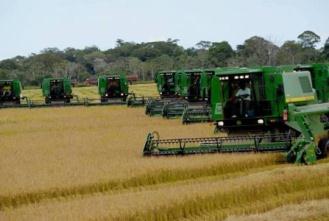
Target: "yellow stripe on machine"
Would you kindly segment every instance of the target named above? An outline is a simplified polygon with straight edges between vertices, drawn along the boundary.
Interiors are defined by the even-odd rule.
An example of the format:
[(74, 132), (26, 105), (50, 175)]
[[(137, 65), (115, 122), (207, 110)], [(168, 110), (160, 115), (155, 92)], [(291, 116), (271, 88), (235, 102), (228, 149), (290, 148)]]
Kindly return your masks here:
[(315, 99), (314, 95), (309, 95), (311, 96), (304, 96), (296, 97), (286, 98), (286, 102), (289, 103), (297, 102), (308, 101), (313, 100)]

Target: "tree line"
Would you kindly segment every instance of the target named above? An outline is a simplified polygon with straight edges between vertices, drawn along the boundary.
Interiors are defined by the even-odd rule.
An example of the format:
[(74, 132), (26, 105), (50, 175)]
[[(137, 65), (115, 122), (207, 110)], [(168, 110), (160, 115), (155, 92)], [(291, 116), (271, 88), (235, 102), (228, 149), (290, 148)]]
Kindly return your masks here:
[(209, 68), (231, 66), (287, 65), (290, 64), (303, 64), (329, 61), (329, 38), (326, 40), (324, 45), (319, 47), (321, 40), (317, 34), (311, 31), (305, 31), (297, 36), (296, 40), (288, 40), (280, 47), (263, 37), (255, 36), (245, 40), (243, 44), (239, 45), (235, 49), (226, 41), (219, 42), (201, 41), (191, 48), (184, 48), (178, 44), (179, 40), (175, 39), (170, 39), (163, 41), (141, 43), (127, 42), (121, 39), (118, 39), (114, 48), (102, 51), (96, 46), (87, 47), (83, 49), (68, 48), (61, 50), (54, 48), (47, 48), (36, 54), (32, 54), (26, 57), (20, 56), (0, 61), (0, 79), (19, 79), (26, 85), (39, 85), (43, 78), (48, 77), (55, 77), (66, 76), (79, 82), (83, 82), (85, 79), (105, 73), (114, 72), (123, 72), (129, 74), (137, 74), (141, 80), (151, 80), (156, 72), (160, 70), (175, 69)]

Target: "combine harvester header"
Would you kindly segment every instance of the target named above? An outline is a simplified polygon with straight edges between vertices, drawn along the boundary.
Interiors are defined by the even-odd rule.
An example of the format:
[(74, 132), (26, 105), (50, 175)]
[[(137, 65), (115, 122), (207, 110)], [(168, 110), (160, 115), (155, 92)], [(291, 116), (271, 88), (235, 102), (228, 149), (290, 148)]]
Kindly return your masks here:
[(283, 84), (283, 94), (287, 111), (283, 119), (286, 130), (282, 133), (237, 136), (221, 137), (194, 138), (159, 139), (158, 133), (148, 134), (143, 152), (144, 156), (175, 155), (181, 155), (207, 153), (223, 153), (246, 152), (286, 152), (288, 162), (312, 164), (318, 159), (326, 157), (329, 150), (329, 133), (328, 135), (329, 123), (328, 119), (329, 113), (329, 103), (322, 103), (318, 104), (316, 98), (312, 85), (311, 77), (309, 72), (302, 71), (300, 72), (282, 73), (281, 76)]

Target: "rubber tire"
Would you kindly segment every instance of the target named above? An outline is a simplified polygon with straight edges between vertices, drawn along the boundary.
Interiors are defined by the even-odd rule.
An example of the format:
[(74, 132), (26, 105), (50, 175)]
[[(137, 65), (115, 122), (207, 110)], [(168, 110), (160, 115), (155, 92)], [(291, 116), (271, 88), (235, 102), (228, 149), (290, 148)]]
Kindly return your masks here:
[(51, 102), (51, 100), (50, 99), (46, 97), (45, 99), (45, 103), (48, 104), (52, 103)]
[(319, 150), (320, 148), (321, 154), (320, 154), (316, 156), (320, 159), (325, 158), (328, 156), (329, 150), (329, 139), (321, 139), (319, 142), (318, 146)]
[(297, 156), (295, 154), (289, 153), (287, 155), (287, 162), (290, 163), (295, 163), (296, 159)]

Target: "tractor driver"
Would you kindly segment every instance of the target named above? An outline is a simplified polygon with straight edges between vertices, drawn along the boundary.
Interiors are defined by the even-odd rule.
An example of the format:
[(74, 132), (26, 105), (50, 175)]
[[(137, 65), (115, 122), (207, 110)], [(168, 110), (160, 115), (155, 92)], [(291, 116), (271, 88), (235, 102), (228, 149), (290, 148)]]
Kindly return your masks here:
[(241, 116), (248, 117), (248, 113), (251, 100), (251, 91), (248, 83), (244, 81), (241, 81), (239, 85), (239, 89), (236, 94), (235, 96), (238, 100), (238, 104), (239, 110), (238, 114)]
[(108, 83), (108, 91), (107, 91), (109, 96), (112, 97), (116, 96), (116, 95), (120, 94), (120, 89), (119, 80), (113, 79), (115, 80), (110, 80)]
[(199, 86), (200, 76), (198, 75), (196, 75), (193, 80), (191, 88), (192, 94), (193, 92), (192, 96), (195, 96), (197, 98), (199, 95)]
[(2, 95), (5, 97), (10, 97), (12, 92), (11, 91), (11, 87), (9, 83), (7, 82), (6, 82), (3, 87), (2, 90)]
[(52, 84), (51, 89), (51, 93), (53, 97), (60, 95), (59, 94), (59, 89), (58, 82), (56, 81)]

